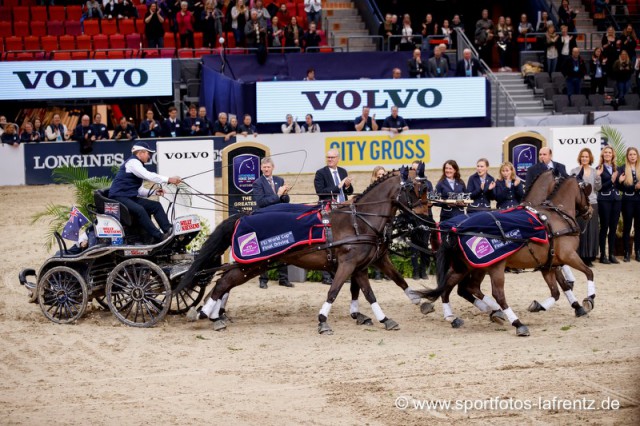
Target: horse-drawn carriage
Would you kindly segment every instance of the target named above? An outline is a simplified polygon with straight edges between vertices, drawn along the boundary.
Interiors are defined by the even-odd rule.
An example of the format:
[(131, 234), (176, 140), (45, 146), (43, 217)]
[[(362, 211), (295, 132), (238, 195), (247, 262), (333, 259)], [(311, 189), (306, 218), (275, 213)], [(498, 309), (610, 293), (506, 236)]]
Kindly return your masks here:
[[(163, 319), (167, 313), (174, 314), (185, 313), (190, 307), (199, 303), (210, 280), (210, 275), (201, 275), (190, 289), (173, 294), (172, 290), (188, 269), (193, 258), (186, 248), (202, 229), (197, 214), (172, 219), (173, 227), (169, 237), (154, 244), (136, 225), (126, 206), (108, 198), (108, 190), (94, 191), (94, 205), (89, 207), (91, 223), (86, 232), (86, 247), (75, 246), (69, 249), (60, 234), (55, 234), (59, 250), (54, 256), (46, 260), (37, 273), (34, 269), (23, 269), (19, 275), (19, 281), (29, 289), (31, 302), (37, 302), (46, 317), (56, 323), (72, 323), (82, 317), (89, 303), (94, 299), (102, 306), (109, 309), (124, 324), (136, 327), (151, 327)], [(36, 277), (35, 282), (30, 282), (27, 277)]]

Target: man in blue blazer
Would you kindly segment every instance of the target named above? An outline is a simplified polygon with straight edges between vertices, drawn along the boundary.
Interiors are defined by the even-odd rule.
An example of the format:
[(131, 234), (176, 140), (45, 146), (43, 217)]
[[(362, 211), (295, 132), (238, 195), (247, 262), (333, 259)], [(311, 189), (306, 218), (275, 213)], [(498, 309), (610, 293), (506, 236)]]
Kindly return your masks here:
[(555, 175), (559, 177), (566, 177), (568, 176), (565, 165), (561, 163), (555, 162), (552, 161), (552, 150), (547, 147), (542, 147), (539, 152), (539, 162), (530, 167), (527, 171), (525, 183), (527, 188), (527, 192), (533, 182), (538, 175), (549, 169), (553, 169)]
[[(261, 208), (280, 203), (289, 203), (290, 198), (287, 193), (290, 188), (281, 177), (273, 176), (274, 165), (273, 161), (270, 157), (266, 157), (261, 160), (261, 167), (262, 175), (254, 181), (253, 186), (252, 195), (257, 204), (258, 208)], [(289, 281), (287, 269), (287, 265), (282, 265), (278, 267), (279, 281), (279, 285), (287, 287), (295, 286)], [(268, 280), (267, 271), (259, 276), (260, 288), (266, 289)]]
[(177, 117), (177, 107), (172, 106), (168, 109), (169, 117), (162, 122), (161, 126), (162, 132), (162, 136), (168, 138), (172, 137), (174, 138), (183, 136), (184, 128), (182, 121)]

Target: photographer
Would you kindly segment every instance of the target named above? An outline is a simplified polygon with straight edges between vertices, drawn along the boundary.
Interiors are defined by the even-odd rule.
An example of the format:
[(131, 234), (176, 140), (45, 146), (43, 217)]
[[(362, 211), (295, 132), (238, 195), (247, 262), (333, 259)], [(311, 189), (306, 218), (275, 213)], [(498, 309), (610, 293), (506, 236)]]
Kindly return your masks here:
[(409, 128), (405, 121), (402, 117), (398, 115), (398, 107), (394, 105), (391, 109), (391, 115), (386, 118), (383, 123), (381, 130), (384, 131), (388, 131), (395, 134), (404, 131), (409, 130)]

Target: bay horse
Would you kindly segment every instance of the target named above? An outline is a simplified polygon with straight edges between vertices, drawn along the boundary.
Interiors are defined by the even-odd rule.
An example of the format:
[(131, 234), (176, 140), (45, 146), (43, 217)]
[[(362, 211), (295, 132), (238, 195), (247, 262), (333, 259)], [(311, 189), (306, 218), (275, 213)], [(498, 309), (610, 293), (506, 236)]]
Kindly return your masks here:
[[(333, 334), (328, 322), (329, 312), (344, 282), (351, 276), (370, 304), (376, 318), (388, 330), (398, 329), (399, 325), (384, 314), (373, 293), (366, 272), (370, 263), (382, 259), (382, 266), (387, 270), (386, 262), (379, 252), (388, 242), (387, 237), (391, 222), (399, 208), (409, 210), (420, 201), (415, 188), (420, 183), (408, 177), (408, 171), (391, 171), (372, 184), (361, 194), (355, 197), (352, 202), (339, 204), (328, 213), (333, 241), (299, 246), (268, 259), (246, 264), (237, 263), (224, 266), (222, 275), (217, 281), (201, 311), (201, 315), (207, 315), (213, 322), (215, 331), (226, 328), (223, 310), (231, 289), (273, 267), (274, 261), (314, 270), (326, 270), (336, 273), (318, 317), (318, 333), (323, 334)], [(245, 213), (232, 216), (220, 223), (206, 241), (174, 292), (178, 292), (194, 285), (197, 274), (201, 271), (219, 266), (221, 257), (225, 250), (231, 246), (236, 223)]]
[[(476, 301), (480, 300), (493, 310), (502, 310), (511, 324), (515, 327), (517, 336), (529, 336), (529, 330), (518, 318), (506, 302), (504, 291), (504, 271), (505, 267), (518, 268), (539, 268), (553, 295), (557, 292), (556, 277), (561, 274), (557, 267), (565, 264), (581, 271), (587, 276), (588, 289), (595, 288), (592, 270), (583, 263), (576, 251), (579, 241), (580, 229), (575, 219), (577, 211), (580, 216), (589, 217), (593, 213), (587, 197), (591, 191), (591, 185), (579, 183), (575, 177), (560, 178), (554, 189), (544, 202), (534, 208), (539, 216), (543, 218), (553, 245), (530, 242), (509, 256), (490, 266), (483, 268), (476, 268), (470, 265), (458, 245), (458, 240), (454, 231), (442, 235), (442, 243), (437, 253), (437, 277), (438, 285), (436, 289), (420, 292), (422, 296), (432, 300), (449, 293), (459, 283), (468, 278), (466, 288)], [(583, 310), (563, 277), (559, 282), (573, 308), (582, 315)], [(494, 300), (486, 297), (479, 291), (480, 284), (486, 273), (490, 275)], [(443, 308), (446, 317), (453, 315), (443, 297)]]

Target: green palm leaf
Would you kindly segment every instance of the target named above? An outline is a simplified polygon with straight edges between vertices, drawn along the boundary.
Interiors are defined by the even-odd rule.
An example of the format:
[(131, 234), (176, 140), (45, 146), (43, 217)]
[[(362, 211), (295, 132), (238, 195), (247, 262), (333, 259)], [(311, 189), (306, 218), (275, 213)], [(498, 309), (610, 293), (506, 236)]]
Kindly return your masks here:
[(618, 130), (613, 127), (609, 126), (602, 126), (601, 129), (600, 134), (607, 140), (607, 144), (612, 147), (615, 152), (616, 156), (616, 165), (620, 166), (625, 164), (625, 160), (627, 147), (623, 139), (622, 134)]

